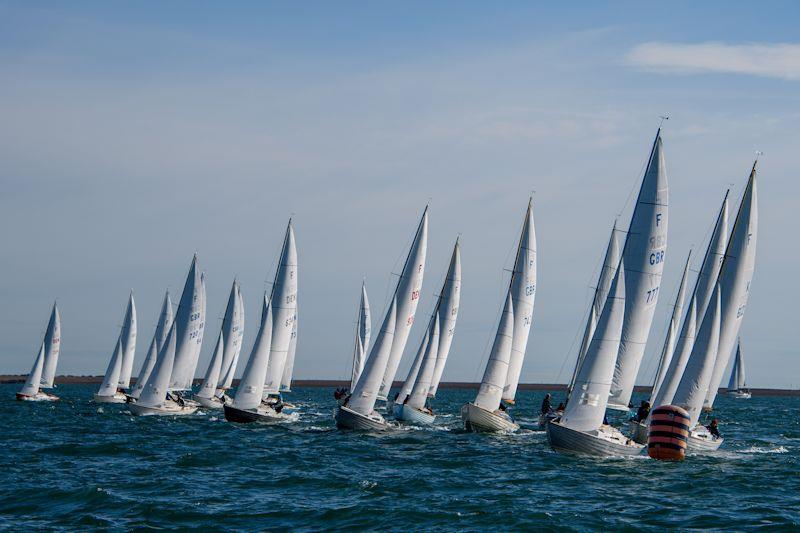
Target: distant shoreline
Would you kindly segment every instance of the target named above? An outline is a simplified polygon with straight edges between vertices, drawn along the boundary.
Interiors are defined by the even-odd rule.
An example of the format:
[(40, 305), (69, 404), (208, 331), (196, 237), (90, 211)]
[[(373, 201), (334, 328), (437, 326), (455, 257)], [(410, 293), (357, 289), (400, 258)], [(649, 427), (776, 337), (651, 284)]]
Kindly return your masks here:
[[(332, 389), (349, 386), (349, 381), (341, 380), (309, 379), (297, 379), (292, 382), (294, 387), (328, 388)], [(55, 380), (57, 384), (98, 384), (102, 382), (104, 376), (70, 375), (57, 376)], [(751, 388), (752, 396), (800, 396), (800, 389)], [(566, 389), (566, 384), (540, 383), (522, 383), (518, 385), (518, 390), (553, 391), (562, 391)], [(468, 382), (441, 382), (440, 389), (477, 389), (480, 383)], [(23, 383), (27, 379), (27, 375), (0, 375), (0, 384)], [(650, 391), (651, 387), (647, 386), (637, 386), (634, 391), (645, 393)], [(395, 381), (393, 387), (402, 387), (403, 381)], [(194, 384), (200, 384), (201, 379), (196, 379)], [(720, 392), (725, 392), (726, 388), (720, 388)], [(234, 380), (234, 385), (238, 384), (238, 380)], [(132, 379), (133, 384), (136, 379)]]

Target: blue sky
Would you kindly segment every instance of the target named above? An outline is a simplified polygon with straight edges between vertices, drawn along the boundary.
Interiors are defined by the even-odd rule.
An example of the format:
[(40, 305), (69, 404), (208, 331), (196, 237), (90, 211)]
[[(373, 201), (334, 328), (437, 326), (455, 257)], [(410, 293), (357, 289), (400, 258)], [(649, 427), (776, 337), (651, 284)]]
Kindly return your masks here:
[[(756, 149), (764, 151), (760, 186), (761, 230), (753, 291), (742, 334), (752, 386), (800, 387), (794, 335), (797, 289), (792, 283), (799, 259), (793, 214), (800, 189), (795, 175), (800, 74), (800, 44), (797, 40), (798, 6), (794, 3), (671, 3), (643, 8), (641, 3), (551, 5), (527, 3), (210, 3), (0, 2), (0, 243), (0, 372), (28, 372), (53, 299), (58, 297), (63, 315), (62, 373), (102, 373), (113, 348), (128, 291), (134, 289), (139, 310), (140, 340), (136, 372), (153, 329), (164, 288), (178, 293), (194, 250), (209, 280), (208, 337), (215, 337), (233, 275), (241, 278), (247, 309), (245, 352), (253, 341), (261, 292), (272, 277), (286, 219), (294, 212), (300, 256), (300, 332), (296, 377), (341, 378), (347, 374), (360, 281), (365, 275), (377, 322), (424, 204), (431, 201), (430, 246), (420, 314), (430, 312), (456, 235), (462, 233), (464, 279), (461, 312), (445, 380), (479, 379), (502, 302), (502, 289), (528, 196), (533, 190), (539, 250), (539, 287), (523, 382), (566, 381), (608, 231), (616, 216), (627, 225), (629, 196), (639, 178), (661, 114), (670, 114), (663, 137), (670, 185), (670, 230), (664, 286), (639, 383), (650, 382), (684, 257), (692, 245), (699, 257), (726, 187), (737, 201)], [(212, 346), (206, 343), (197, 374), (202, 374)], [(412, 352), (421, 332), (415, 331), (407, 349)]]

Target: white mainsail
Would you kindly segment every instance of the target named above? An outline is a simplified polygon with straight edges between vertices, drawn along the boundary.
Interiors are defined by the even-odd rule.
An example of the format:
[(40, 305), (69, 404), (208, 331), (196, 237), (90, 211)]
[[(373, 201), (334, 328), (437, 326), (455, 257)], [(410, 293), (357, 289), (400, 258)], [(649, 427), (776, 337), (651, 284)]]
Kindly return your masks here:
[(61, 330), (61, 325), (60, 314), (56, 304), (54, 302), (44, 339), (45, 355), (43, 368), (40, 383), (41, 388), (50, 388), (54, 387), (54, 382), (60, 350)]
[(146, 356), (135, 384), (131, 391), (130, 396), (135, 399), (139, 398), (149, 376), (155, 364), (159, 352), (165, 341), (173, 320), (172, 303), (167, 289), (162, 305), (157, 325)]
[(607, 295), (616, 272), (616, 268), (620, 260), (616, 224), (615, 220), (611, 233), (589, 313), (573, 373), (568, 386), (567, 396), (569, 400), (576, 379), (595, 330), (598, 319), (606, 302)]
[(291, 392), (291, 386), (293, 374), (293, 370), (297, 346), (298, 334), (298, 306), (295, 311), (295, 314), (293, 318), (293, 327), (291, 333), (290, 341), (283, 373), (281, 380), (280, 389), (281, 392)]
[(264, 394), (278, 394), (288, 353), (294, 318), (296, 314), (297, 294), (297, 271), (298, 261), (295, 243), (295, 238), (291, 218), (287, 227), (278, 267), (277, 269), (270, 299), (272, 309), (273, 323), (268, 367), (264, 387)]
[(737, 391), (746, 387), (745, 372), (743, 357), (741, 351), (740, 340), (737, 344), (737, 348), (736, 355), (727, 388), (728, 391)]
[(715, 399), (739, 332), (748, 301), (754, 271), (758, 226), (758, 215), (756, 181), (756, 161), (753, 165), (734, 225), (719, 275), (719, 282), (722, 288), (722, 321), (718, 353), (704, 407), (711, 408)]
[(427, 335), (429, 339), (423, 360), (413, 388), (408, 401), (408, 405), (419, 410), (424, 408), (427, 400), (430, 389), (438, 355), (438, 351), (440, 344), (440, 327), (439, 314), (435, 313), (429, 329)]
[(45, 346), (44, 342), (40, 345), (40, 349), (36, 358), (33, 366), (23, 387), (20, 391), (20, 394), (27, 396), (33, 397), (39, 392), (41, 379), (45, 358)]
[(133, 292), (131, 291), (123, 323), (123, 327), (120, 335), (122, 350), (122, 357), (121, 368), (119, 376), (119, 387), (123, 389), (129, 388), (135, 354), (137, 334), (137, 321), (136, 308), (133, 296)]
[(147, 380), (136, 404), (146, 407), (156, 408), (161, 407), (165, 403), (170, 379), (172, 374), (176, 352), (176, 337), (177, 321), (173, 321), (167, 337), (158, 354), (155, 366)]
[(493, 412), (499, 408), (508, 371), (513, 339), (514, 315), (512, 298), (510, 290), (507, 294), (504, 307), (489, 357), (474, 404), (479, 407), (488, 411)]
[(440, 295), (437, 314), (440, 326), (440, 332), (435, 365), (430, 387), (428, 394), (434, 398), (441, 380), (454, 335), (460, 302), (461, 282), (461, 268), (460, 238), (457, 238), (451, 258), (444, 286)]
[(687, 258), (673, 309), (666, 336), (659, 361), (652, 388), (650, 398), (655, 398), (663, 382), (673, 355), (675, 345), (675, 341), (678, 331), (685, 301), (685, 296), (691, 256), (691, 250)]
[(225, 342), (221, 367), (221, 377), (217, 387), (224, 391), (231, 387), (242, 346), (242, 342), (244, 327), (244, 312), (243, 301), (238, 280), (234, 279), (223, 319), (222, 331)]
[(591, 431), (600, 428), (603, 422), (622, 333), (626, 302), (626, 277), (624, 263), (622, 258), (613, 280), (584, 359), (575, 382), (572, 400), (567, 404), (560, 424), (577, 431)]
[(533, 312), (537, 277), (537, 247), (532, 208), (532, 199), (529, 199), (528, 205), (516, 255), (509, 291), (513, 301), (514, 317), (513, 336), (509, 366), (502, 397), (507, 403), (513, 403), (515, 398), (527, 347)]
[(183, 290), (174, 321), (175, 325), (176, 349), (169, 386), (170, 390), (186, 390), (191, 388), (197, 362), (196, 356), (201, 345), (204, 326), (204, 304), (203, 283), (197, 265), (197, 255), (194, 254)]
[(114, 396), (117, 392), (119, 384), (119, 378), (121, 373), (124, 355), (122, 339), (121, 334), (116, 343), (114, 351), (110, 360), (100, 388), (96, 396)]
[(214, 351), (201, 387), (197, 394), (198, 397), (209, 399), (214, 397), (219, 380), (222, 365), (222, 361), (224, 357), (224, 335), (221, 329)]
[(393, 341), (382, 379), (379, 396), (383, 399), (388, 398), (414, 319), (420, 296), (424, 273), (426, 257), (428, 224), (428, 207), (426, 206), (400, 276), (393, 298), (396, 305), (396, 320)]
[(695, 285), (689, 307), (685, 317), (664, 379), (656, 394), (651, 395), (651, 404), (653, 408), (671, 403), (683, 374), (694, 344), (698, 327), (698, 317), (701, 321), (705, 313), (723, 260), (727, 242), (728, 204), (728, 193), (726, 192), (711, 235)]
[(626, 267), (625, 278), (626, 299), (622, 333), (608, 407), (614, 409), (627, 411), (634, 385), (644, 353), (658, 299), (667, 245), (668, 215), (668, 183), (660, 133), (660, 128), (656, 136), (631, 219), (622, 253)]
[(260, 327), (248, 361), (237, 388), (232, 406), (239, 409), (256, 409), (261, 403), (264, 386), (269, 360), (273, 323), (272, 308), (265, 293), (263, 302)]
[(721, 296), (720, 284), (717, 284), (702, 322), (688, 362), (674, 397), (672, 403), (685, 409), (689, 414), (690, 421), (689, 428), (693, 428), (697, 423), (699, 419), (712, 375), (720, 338)]
[(366, 356), (368, 352), (371, 333), (371, 321), (370, 308), (366, 290), (365, 281), (362, 281), (361, 296), (360, 298), (358, 320), (356, 326), (352, 371), (349, 390), (354, 390), (355, 385), (364, 367)]

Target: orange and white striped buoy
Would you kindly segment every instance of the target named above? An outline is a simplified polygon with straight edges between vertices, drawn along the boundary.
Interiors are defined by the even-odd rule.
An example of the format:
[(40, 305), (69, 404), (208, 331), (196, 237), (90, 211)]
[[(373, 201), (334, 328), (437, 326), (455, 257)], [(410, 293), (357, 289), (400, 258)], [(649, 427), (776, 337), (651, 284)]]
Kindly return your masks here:
[(651, 420), (648, 435), (648, 455), (652, 458), (662, 460), (681, 460), (685, 458), (690, 421), (688, 412), (680, 407), (672, 405), (659, 406), (651, 412)]

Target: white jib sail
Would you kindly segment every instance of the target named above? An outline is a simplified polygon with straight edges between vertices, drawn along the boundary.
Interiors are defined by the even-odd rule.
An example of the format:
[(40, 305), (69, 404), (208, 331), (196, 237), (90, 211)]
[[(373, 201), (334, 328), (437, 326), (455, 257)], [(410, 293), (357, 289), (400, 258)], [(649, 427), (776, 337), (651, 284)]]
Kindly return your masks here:
[(413, 362), (410, 368), (406, 379), (395, 401), (398, 404), (402, 404), (412, 391), (422, 364), (424, 357), (428, 350), (428, 346), (430, 341), (430, 330), (427, 329), (421, 341)]
[(197, 361), (195, 355), (201, 343), (204, 325), (203, 312), (202, 313), (204, 301), (201, 278), (197, 265), (197, 257), (195, 253), (192, 260), (183, 290), (174, 321), (175, 326), (176, 346), (175, 360), (172, 366), (172, 374), (169, 384), (170, 390), (186, 390), (191, 388)]
[(146, 356), (135, 384), (131, 391), (131, 397), (138, 399), (155, 364), (159, 352), (165, 341), (173, 320), (172, 303), (170, 298), (169, 291), (167, 291), (163, 301), (157, 325)]
[(441, 293), (437, 314), (440, 326), (440, 332), (435, 365), (430, 387), (428, 394), (433, 397), (436, 393), (443, 374), (448, 355), (452, 344), (460, 303), (461, 281), (461, 267), (460, 238), (457, 238), (446, 277), (445, 283)]
[(615, 220), (611, 233), (589, 313), (573, 373), (568, 386), (568, 397), (570, 395), (590, 342), (594, 333), (595, 328), (605, 302), (620, 259), (616, 225)]
[(622, 254), (626, 266), (625, 281), (626, 294), (625, 311), (622, 333), (608, 407), (627, 411), (634, 385), (644, 353), (658, 299), (667, 244), (668, 216), (668, 183), (660, 133), (660, 128), (656, 136), (634, 209)]
[(691, 250), (687, 258), (678, 291), (665, 340), (659, 361), (650, 398), (655, 398), (664, 380), (672, 358), (681, 318), (685, 301), (685, 296), (691, 256)]
[(121, 368), (119, 376), (119, 387), (123, 389), (129, 388), (135, 354), (137, 334), (137, 321), (136, 308), (133, 296), (133, 292), (131, 291), (120, 337), (122, 344), (122, 359)]
[(756, 180), (756, 163), (754, 163), (750, 175), (731, 234), (724, 261), (719, 274), (722, 296), (722, 322), (720, 334), (719, 348), (709, 389), (704, 405), (710, 408), (713, 404), (736, 342), (749, 298), (755, 263), (758, 223), (758, 214)]
[(368, 415), (372, 413), (376, 401), (393, 343), (395, 331), (397, 306), (395, 297), (393, 298), (375, 342), (368, 356), (362, 372), (353, 388), (349, 408), (364, 415)]
[(60, 350), (61, 330), (61, 325), (60, 314), (56, 304), (54, 302), (44, 339), (45, 354), (44, 365), (40, 384), (41, 388), (50, 388), (54, 387), (54, 382)]
[(371, 333), (371, 319), (369, 303), (366, 290), (365, 281), (362, 281), (361, 296), (359, 306), (359, 312), (358, 321), (356, 325), (356, 330), (351, 378), (349, 390), (354, 390), (355, 385), (364, 367), (366, 356), (368, 352)]
[(229, 299), (223, 324), (223, 334), (225, 339), (225, 343), (222, 376), (219, 387), (223, 390), (229, 389), (232, 385), (235, 373), (242, 348), (245, 316), (244, 315), (244, 305), (239, 282), (235, 280)]
[(122, 344), (122, 339), (118, 338), (111, 358), (108, 365), (104, 378), (98, 391), (98, 396), (114, 396), (117, 392), (121, 370), (123, 362), (124, 352)]
[(533, 312), (537, 277), (537, 245), (532, 210), (532, 199), (530, 199), (527, 209), (518, 248), (511, 280), (510, 292), (513, 301), (514, 315), (513, 338), (509, 366), (502, 397), (509, 402), (514, 402), (527, 347)]
[(681, 328), (665, 378), (656, 394), (651, 396), (651, 403), (653, 408), (671, 403), (683, 374), (694, 344), (699, 324), (697, 319), (702, 320), (708, 305), (724, 256), (727, 243), (728, 205), (727, 192), (718, 213), (715, 225), (704, 256), (687, 313), (682, 324)]
[(24, 385), (19, 393), (28, 396), (35, 396), (39, 391), (42, 373), (43, 371), (45, 356), (45, 350), (44, 343), (41, 343), (39, 351), (32, 368)]
[(428, 207), (426, 206), (398, 282), (393, 299), (396, 304), (396, 322), (393, 342), (381, 384), (380, 398), (387, 399), (403, 354), (414, 319), (420, 296), (424, 273), (426, 257), (428, 225)]
[(154, 367), (137, 402), (139, 404), (146, 407), (157, 408), (163, 406), (167, 394), (175, 360), (177, 342), (176, 337), (177, 321), (173, 321), (166, 339), (160, 350)]
[(745, 388), (745, 373), (744, 364), (741, 352), (740, 341), (737, 345), (737, 350), (727, 389), (729, 391), (733, 391)]
[(291, 333), (290, 341), (283, 373), (281, 378), (280, 391), (283, 392), (291, 392), (291, 386), (297, 346), (298, 334), (298, 314), (299, 306), (295, 309), (295, 314), (293, 318), (293, 327)]
[(231, 387), (242, 347), (242, 343), (244, 327), (244, 310), (239, 281), (235, 279), (232, 285), (223, 321), (223, 335), (225, 340), (224, 353), (221, 370), (221, 377), (218, 386), (223, 391)]
[(197, 394), (198, 397), (210, 399), (214, 396), (219, 380), (222, 365), (222, 361), (224, 357), (224, 334), (220, 330), (217, 343), (201, 387)]
[(690, 422), (689, 427), (693, 428), (697, 423), (699, 419), (712, 375), (720, 338), (721, 292), (719, 283), (715, 290), (701, 325), (688, 362), (674, 397), (672, 403), (685, 409), (689, 412)]
[(624, 260), (621, 260), (608, 294), (583, 363), (580, 368), (571, 400), (567, 403), (562, 420), (562, 425), (578, 431), (591, 431), (599, 428), (603, 421), (612, 381), (619, 346), (621, 339), (626, 304), (625, 269)]
[(508, 371), (513, 338), (514, 316), (512, 297), (510, 291), (507, 294), (503, 310), (487, 364), (474, 404), (493, 413), (499, 408)]
[(440, 344), (440, 324), (438, 312), (436, 313), (427, 334), (429, 341), (424, 357), (407, 405), (419, 410), (424, 408), (427, 400), (438, 356), (438, 351)]
[(270, 300), (272, 308), (273, 324), (269, 361), (264, 390), (264, 394), (275, 394), (279, 392), (281, 380), (287, 358), (297, 303), (297, 270), (298, 262), (293, 227), (290, 219), (288, 224)]
[(233, 403), (233, 407), (240, 409), (256, 409), (261, 403), (265, 380), (268, 366), (273, 323), (272, 309), (265, 293), (259, 330), (248, 361), (237, 388)]

